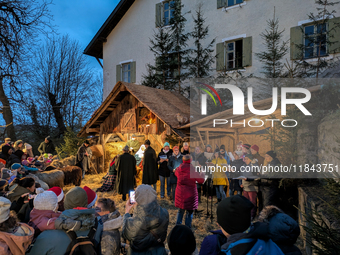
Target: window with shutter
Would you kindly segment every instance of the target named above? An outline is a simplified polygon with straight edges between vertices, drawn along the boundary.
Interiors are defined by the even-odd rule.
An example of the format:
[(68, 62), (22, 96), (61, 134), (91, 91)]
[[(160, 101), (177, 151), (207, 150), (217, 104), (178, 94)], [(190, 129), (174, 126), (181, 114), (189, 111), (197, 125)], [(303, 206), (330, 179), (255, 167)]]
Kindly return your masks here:
[(329, 54), (340, 53), (340, 17), (338, 17), (336, 18), (330, 19), (328, 23), (329, 34), (328, 43), (329, 41), (328, 48), (328, 52)]
[(122, 81), (121, 80), (121, 71), (122, 73), (121, 69), (121, 65), (120, 64), (116, 66), (116, 82)]
[(173, 19), (174, 13), (174, 7), (175, 1), (171, 0), (167, 1), (164, 1), (161, 3), (156, 4), (156, 27), (165, 26), (171, 25), (170, 24), (172, 17)]

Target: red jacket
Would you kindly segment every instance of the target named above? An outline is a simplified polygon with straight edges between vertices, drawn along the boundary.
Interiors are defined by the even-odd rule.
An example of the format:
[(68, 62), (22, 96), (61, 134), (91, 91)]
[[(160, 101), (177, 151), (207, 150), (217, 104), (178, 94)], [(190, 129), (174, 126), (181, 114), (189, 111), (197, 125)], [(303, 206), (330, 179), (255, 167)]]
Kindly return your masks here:
[(33, 209), (30, 214), (30, 220), (29, 225), (33, 227), (36, 231), (38, 229), (42, 232), (46, 230), (54, 230), (55, 228), (55, 221), (61, 214), (61, 212), (56, 212), (49, 210), (41, 210)]
[(188, 210), (193, 210), (197, 209), (198, 205), (198, 194), (196, 185), (196, 181), (200, 184), (204, 183), (204, 179), (200, 173), (195, 171), (195, 169), (189, 161), (183, 161), (183, 163), (176, 169), (175, 174), (177, 178), (177, 185), (175, 195), (175, 206), (178, 208)]

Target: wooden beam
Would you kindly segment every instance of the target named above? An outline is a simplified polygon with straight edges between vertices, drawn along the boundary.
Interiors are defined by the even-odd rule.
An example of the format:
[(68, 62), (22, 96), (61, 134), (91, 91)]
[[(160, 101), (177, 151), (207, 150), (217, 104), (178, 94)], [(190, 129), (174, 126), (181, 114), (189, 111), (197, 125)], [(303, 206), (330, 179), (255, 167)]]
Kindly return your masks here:
[(100, 129), (98, 128), (91, 128), (87, 127), (86, 129), (86, 133), (96, 133), (100, 132)]
[(130, 120), (131, 118), (134, 114), (130, 114), (129, 118), (128, 119), (125, 123), (123, 127), (121, 128), (124, 129), (125, 128), (127, 124)]
[(203, 146), (204, 149), (205, 147), (205, 145), (199, 130), (196, 128), (196, 130), (199, 136), (201, 142)]
[(126, 142), (126, 140), (124, 136), (120, 133), (116, 133), (117, 135), (117, 137), (118, 135), (120, 139), (124, 142)]
[(106, 144), (109, 139), (110, 139), (113, 134), (107, 134), (105, 137), (104, 142), (104, 146)]

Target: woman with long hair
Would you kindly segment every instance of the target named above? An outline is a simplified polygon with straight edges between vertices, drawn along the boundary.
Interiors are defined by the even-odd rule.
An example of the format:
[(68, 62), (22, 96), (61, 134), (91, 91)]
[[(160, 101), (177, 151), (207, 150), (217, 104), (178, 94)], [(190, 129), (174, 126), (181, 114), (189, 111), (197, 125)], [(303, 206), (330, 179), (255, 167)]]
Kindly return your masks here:
[(214, 152), (214, 158), (213, 158), (211, 163), (215, 165), (215, 171), (213, 174), (213, 185), (215, 186), (217, 199), (218, 199), (218, 204), (222, 199), (226, 198), (226, 194), (224, 190), (224, 186), (229, 186), (229, 182), (226, 173), (222, 171), (224, 165), (228, 164), (227, 163), (226, 159), (221, 154), (219, 149)]

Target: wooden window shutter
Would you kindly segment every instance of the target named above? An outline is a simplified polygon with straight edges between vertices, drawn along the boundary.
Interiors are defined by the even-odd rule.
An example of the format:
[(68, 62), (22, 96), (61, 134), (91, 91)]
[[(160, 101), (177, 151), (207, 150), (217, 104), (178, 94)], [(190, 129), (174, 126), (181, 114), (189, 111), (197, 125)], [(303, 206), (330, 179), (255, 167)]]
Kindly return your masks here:
[(329, 32), (328, 37), (329, 35), (328, 41), (330, 42), (328, 46), (328, 53), (330, 54), (339, 53), (340, 51), (340, 17), (338, 17), (336, 18), (330, 19), (328, 22), (328, 30)]
[(243, 67), (252, 66), (252, 37), (246, 37), (245, 39), (244, 37), (242, 44), (243, 42), (243, 50), (242, 55), (243, 53), (242, 60), (242, 65)]
[(116, 65), (116, 82), (122, 81), (121, 80), (121, 71), (122, 73), (121, 65)]
[(226, 0), (217, 0), (217, 9), (221, 8), (226, 6)]
[(216, 71), (221, 71), (225, 69), (225, 55), (224, 48), (225, 50), (224, 42), (220, 43), (217, 43), (216, 46)]
[(130, 68), (130, 76), (131, 74), (130, 79), (131, 83), (136, 83), (136, 63), (134, 60), (132, 63), (131, 61)]
[(158, 3), (157, 5), (156, 3), (156, 10), (155, 21), (156, 27), (158, 27), (162, 26), (162, 3)]
[(303, 58), (302, 57), (302, 51), (301, 47), (303, 43), (303, 31), (301, 26), (296, 26), (298, 27), (292, 27), (290, 30), (290, 56), (291, 60), (295, 60)]

